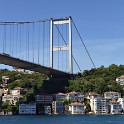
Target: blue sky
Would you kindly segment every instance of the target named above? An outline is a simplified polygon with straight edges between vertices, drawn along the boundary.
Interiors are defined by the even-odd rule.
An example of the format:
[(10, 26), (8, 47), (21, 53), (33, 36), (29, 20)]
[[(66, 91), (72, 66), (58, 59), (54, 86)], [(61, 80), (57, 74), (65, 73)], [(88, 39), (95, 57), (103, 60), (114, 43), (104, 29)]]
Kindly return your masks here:
[[(124, 0), (0, 0), (0, 21), (28, 21), (40, 19), (53, 18), (59, 18), (68, 16), (72, 16), (73, 20), (74, 20), (85, 43), (91, 55), (96, 66), (97, 67), (101, 67), (99, 66), (103, 65), (107, 67), (111, 64), (118, 64), (116, 65), (124, 64), (124, 57), (123, 59), (124, 47)], [(78, 56), (76, 56), (77, 60), (79, 63), (82, 70), (87, 69), (89, 69), (93, 67), (86, 53), (80, 57), (81, 54)], [(80, 46), (78, 39), (75, 39), (74, 44), (77, 45), (75, 49), (75, 54), (79, 52), (82, 53), (84, 51), (77, 51)], [(1, 68), (3, 65), (0, 66)]]

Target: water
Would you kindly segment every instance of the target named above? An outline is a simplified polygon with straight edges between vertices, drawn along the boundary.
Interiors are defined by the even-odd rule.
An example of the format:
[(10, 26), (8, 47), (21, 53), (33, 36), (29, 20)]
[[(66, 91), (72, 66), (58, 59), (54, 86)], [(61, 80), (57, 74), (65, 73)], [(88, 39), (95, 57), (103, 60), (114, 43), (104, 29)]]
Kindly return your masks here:
[(51, 116), (0, 116), (0, 124), (124, 124), (124, 115), (67, 115), (59, 116), (53, 115)]

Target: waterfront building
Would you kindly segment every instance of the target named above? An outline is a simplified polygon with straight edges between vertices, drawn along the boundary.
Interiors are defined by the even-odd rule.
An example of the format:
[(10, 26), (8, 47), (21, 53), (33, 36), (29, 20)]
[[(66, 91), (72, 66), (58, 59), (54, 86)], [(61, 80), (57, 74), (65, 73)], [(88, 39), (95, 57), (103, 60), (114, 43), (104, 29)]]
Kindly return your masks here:
[(21, 100), (22, 96), (20, 94), (20, 90), (18, 89), (8, 90), (10, 89), (4, 88), (4, 96), (2, 96), (2, 101), (4, 102), (8, 102), (13, 105), (16, 105), (16, 102), (19, 102)]
[(69, 105), (69, 112), (72, 114), (84, 114), (84, 104), (76, 102), (72, 103)]
[(100, 98), (101, 97), (100, 94), (98, 94), (94, 92), (89, 92), (87, 96), (87, 99), (91, 100), (89, 99)]
[(109, 100), (101, 98), (95, 98), (91, 100), (93, 100), (92, 103), (93, 101), (91, 108), (92, 111), (96, 114), (108, 114), (109, 112)]
[(77, 101), (77, 93), (75, 92), (70, 92), (65, 95), (67, 95), (66, 98), (67, 100), (73, 102)]
[(44, 114), (51, 114), (51, 106), (44, 106)]
[(8, 94), (10, 95), (6, 95), (2, 97), (2, 101), (4, 102), (8, 102), (13, 105), (17, 105), (15, 104), (20, 101), (22, 98), (22, 96), (20, 95), (12, 95)]
[(84, 102), (84, 95), (80, 93), (78, 93), (77, 96), (77, 101), (80, 102)]
[(108, 92), (106, 92), (105, 91), (104, 96), (105, 99), (114, 100), (112, 99), (118, 100), (116, 99), (121, 98), (121, 93), (115, 92), (110, 92), (112, 91)]
[(20, 95), (22, 91), (23, 88), (17, 87), (18, 88), (14, 88), (13, 90), (5, 88), (3, 89), (4, 91), (4, 97), (6, 95), (10, 95), (8, 94), (13, 95)]
[(57, 93), (59, 94), (54, 94), (53, 96), (55, 101), (65, 101), (66, 99), (66, 94), (62, 93)]
[(116, 77), (116, 82), (122, 86), (124, 85), (124, 75), (121, 76), (117, 78)]
[(110, 114), (122, 114), (122, 109), (123, 111), (121, 104), (117, 102), (114, 102), (110, 104)]
[(97, 98), (101, 98), (100, 94), (95, 93), (93, 92), (89, 92), (87, 96), (87, 98), (89, 101), (92, 113), (94, 110), (94, 99)]
[(20, 104), (19, 107), (19, 114), (36, 114), (36, 104), (34, 103), (30, 103), (28, 104)]
[(53, 114), (63, 114), (65, 110), (65, 106), (64, 102), (60, 101), (53, 101), (52, 106)]
[(53, 96), (51, 95), (36, 95), (36, 102), (39, 104), (51, 104), (52, 105), (53, 100)]
[(121, 104), (123, 110), (124, 112), (124, 98), (120, 98), (116, 101), (120, 104)]

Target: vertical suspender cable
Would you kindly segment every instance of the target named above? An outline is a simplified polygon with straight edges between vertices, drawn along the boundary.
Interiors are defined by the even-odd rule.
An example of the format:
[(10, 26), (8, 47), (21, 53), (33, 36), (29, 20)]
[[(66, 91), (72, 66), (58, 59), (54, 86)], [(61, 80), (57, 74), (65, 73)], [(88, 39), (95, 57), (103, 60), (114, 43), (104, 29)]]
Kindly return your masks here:
[(6, 25), (4, 25), (4, 33), (3, 46), (3, 54), (5, 52), (6, 54)]
[(39, 59), (40, 47), (40, 32), (41, 34), (40, 29), (40, 22), (37, 24), (39, 24), (38, 27), (39, 27), (39, 31), (38, 42), (38, 65), (39, 63)]
[(19, 50), (19, 59), (21, 56), (21, 34), (22, 36), (21, 31), (21, 23), (20, 26), (20, 41), (19, 45), (20, 43), (19, 47), (20, 45)]
[[(58, 51), (58, 70), (59, 68), (59, 49)], [(59, 31), (58, 33), (58, 49), (59, 47)], [(58, 27), (59, 29), (59, 25), (58, 23)]]
[(14, 45), (14, 24), (13, 22), (12, 31), (12, 42), (13, 40), (12, 49), (12, 57), (14, 54), (13, 55)]
[(45, 22), (43, 22), (43, 66), (44, 64), (44, 50), (45, 42), (44, 44), (45, 40)]
[(49, 36), (50, 32), (50, 23), (48, 21), (48, 65), (50, 60), (49, 57), (50, 59), (50, 53), (49, 55), (50, 51), (50, 34)]
[[(4, 35), (3, 36), (3, 54), (4, 52)], [(4, 30), (3, 29), (3, 34), (4, 34)]]
[(27, 45), (28, 49), (27, 47), (28, 51), (28, 62), (29, 60), (29, 44), (30, 46), (29, 41), (29, 32), (30, 28), (28, 23), (27, 27), (28, 25), (27, 29), (28, 27), (27, 31), (28, 30), (27, 34), (28, 32), (27, 36), (28, 34), (27, 39), (28, 41), (27, 42), (28, 44)]
[[(63, 69), (63, 60), (64, 62), (63, 55), (63, 49), (62, 51), (62, 60), (61, 58), (62, 66), (62, 71)], [(62, 26), (62, 35), (63, 33), (63, 24)], [(63, 47), (63, 42), (61, 43), (62, 45)]]
[(35, 43), (34, 45), (35, 35), (35, 26), (33, 21), (33, 29), (32, 34), (33, 32), (32, 37), (32, 52), (33, 56), (32, 54), (33, 58), (33, 64), (34, 62), (34, 47)]
[(48, 65), (49, 63), (49, 59), (48, 61), (49, 56), (48, 58), (49, 54), (49, 25), (46, 21), (46, 37), (47, 35), (46, 40), (46, 57), (47, 65), (45, 66), (50, 66)]
[(10, 24), (10, 56), (11, 54), (11, 48), (12, 36), (11, 38), (12, 30), (12, 26)]
[(17, 23), (17, 27), (16, 32), (17, 30), (16, 37), (16, 58), (17, 56), (18, 44), (18, 25)]
[[(68, 53), (66, 48), (66, 67), (65, 67), (65, 70), (67, 70), (67, 54)], [(66, 24), (66, 41), (65, 41), (67, 46), (67, 41), (68, 41), (68, 38), (67, 38), (67, 24)], [(67, 48), (67, 47), (66, 47)]]

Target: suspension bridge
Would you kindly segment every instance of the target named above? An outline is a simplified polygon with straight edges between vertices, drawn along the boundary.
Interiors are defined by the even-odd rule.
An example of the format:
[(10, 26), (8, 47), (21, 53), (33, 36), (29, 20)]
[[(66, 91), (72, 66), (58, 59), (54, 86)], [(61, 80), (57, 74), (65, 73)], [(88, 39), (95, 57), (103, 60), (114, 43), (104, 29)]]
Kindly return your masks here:
[(51, 78), (52, 77), (57, 78), (61, 77), (65, 78), (69, 78), (74, 75), (73, 70), (73, 65), (75, 64), (79, 70), (79, 72), (83, 72), (82, 71), (78, 63), (73, 54), (73, 42), (72, 31), (73, 33), (72, 27), (74, 27), (75, 31), (76, 31), (87, 54), (95, 69), (95, 65), (89, 53), (75, 24), (72, 18), (73, 17), (64, 17), (66, 18), (55, 19), (51, 18), (51, 19), (38, 20), (21, 22), (8, 22), (0, 21), (0, 41), (1, 39), (0, 46), (0, 64), (3, 64), (8, 65), (13, 67), (17, 67), (22, 69), (29, 70), (41, 73), (46, 75)]

